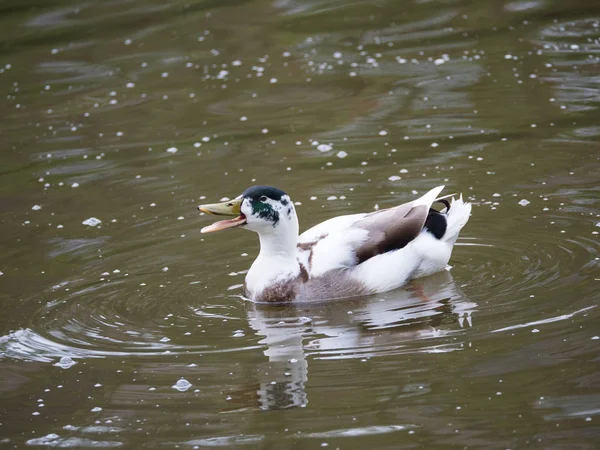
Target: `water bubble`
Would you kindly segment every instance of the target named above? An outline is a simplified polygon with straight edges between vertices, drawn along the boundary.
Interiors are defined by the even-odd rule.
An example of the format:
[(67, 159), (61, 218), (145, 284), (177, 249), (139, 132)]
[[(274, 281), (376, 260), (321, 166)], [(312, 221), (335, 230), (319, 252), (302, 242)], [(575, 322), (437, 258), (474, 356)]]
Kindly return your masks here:
[(175, 147), (171, 147), (166, 150), (168, 153), (172, 153), (173, 154), (178, 152), (178, 149)]
[(527, 199), (523, 199), (519, 201), (518, 204), (522, 206), (526, 206), (531, 203), (529, 202), (531, 201), (525, 200)]
[(192, 385), (190, 382), (183, 378), (179, 380), (172, 387), (177, 390), (181, 392), (183, 392), (189, 389)]
[(73, 359), (67, 356), (63, 357), (62, 356), (58, 362), (53, 365), (59, 367), (60, 367), (64, 369), (67, 369), (71, 367), (76, 364), (77, 364)]
[(41, 206), (39, 205), (35, 205), (32, 207), (33, 208), (31, 209), (36, 211), (41, 209)]
[(317, 150), (321, 151), (322, 152), (327, 152), (331, 150), (333, 146), (330, 144), (320, 144), (318, 145), (317, 146)]

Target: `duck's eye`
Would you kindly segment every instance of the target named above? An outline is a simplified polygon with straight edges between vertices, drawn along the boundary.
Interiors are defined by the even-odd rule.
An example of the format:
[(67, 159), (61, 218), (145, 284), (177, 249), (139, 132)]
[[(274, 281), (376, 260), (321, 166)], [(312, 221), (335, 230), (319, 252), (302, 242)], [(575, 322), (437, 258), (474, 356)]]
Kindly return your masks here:
[(266, 202), (267, 201), (267, 197), (263, 195), (263, 196), (260, 197), (260, 201), (262, 202)]
[(229, 207), (233, 207), (234, 203), (232, 202), (230, 202), (226, 205)]

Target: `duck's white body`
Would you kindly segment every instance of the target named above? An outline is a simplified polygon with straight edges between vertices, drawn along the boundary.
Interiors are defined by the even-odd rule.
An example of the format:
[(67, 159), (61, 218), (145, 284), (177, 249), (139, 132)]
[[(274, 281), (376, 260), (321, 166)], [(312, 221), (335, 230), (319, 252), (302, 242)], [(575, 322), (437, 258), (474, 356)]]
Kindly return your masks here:
[(382, 292), (397, 288), (414, 278), (425, 276), (445, 269), (459, 233), (470, 217), (471, 205), (460, 199), (454, 200), (443, 214), (430, 208), (444, 187), (440, 185), (412, 202), (377, 212), (336, 217), (317, 225), (298, 236), (298, 221), (293, 203), (284, 192), (278, 199), (262, 195), (259, 202), (253, 195), (239, 197), (241, 214), (246, 221), (243, 226), (257, 232), (260, 239), (260, 252), (246, 276), (244, 294), (251, 300), (261, 302), (298, 301), (347, 297)]

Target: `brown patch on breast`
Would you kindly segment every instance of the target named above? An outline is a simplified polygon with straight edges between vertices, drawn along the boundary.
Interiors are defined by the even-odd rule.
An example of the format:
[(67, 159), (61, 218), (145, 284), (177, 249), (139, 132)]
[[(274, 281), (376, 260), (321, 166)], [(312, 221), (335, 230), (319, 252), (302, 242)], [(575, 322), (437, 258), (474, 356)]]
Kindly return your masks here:
[(294, 301), (296, 297), (296, 291), (295, 287), (296, 283), (296, 278), (291, 280), (279, 282), (270, 287), (263, 290), (257, 298), (256, 300), (260, 302), (277, 303)]

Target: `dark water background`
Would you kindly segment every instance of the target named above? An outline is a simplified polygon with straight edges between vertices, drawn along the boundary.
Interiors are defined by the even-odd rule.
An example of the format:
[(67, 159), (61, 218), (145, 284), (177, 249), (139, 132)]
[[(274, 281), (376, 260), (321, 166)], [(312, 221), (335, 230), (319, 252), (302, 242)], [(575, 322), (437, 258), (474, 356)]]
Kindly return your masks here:
[[(206, 1), (12, 1), (0, 4), (0, 375), (0, 448), (285, 448), (396, 449), (400, 448), (597, 449), (600, 441), (599, 209), (600, 199), (600, 6), (590, 1)], [(258, 249), (255, 236), (238, 230), (205, 236), (198, 231), (210, 221), (196, 213), (196, 204), (234, 196), (256, 182), (285, 189), (296, 202), (302, 229), (333, 216), (395, 205), (440, 184), (474, 202), (473, 214), (454, 251), (451, 271), (413, 282), (404, 289), (376, 296), (311, 306), (257, 307), (238, 298), (243, 277)]]

